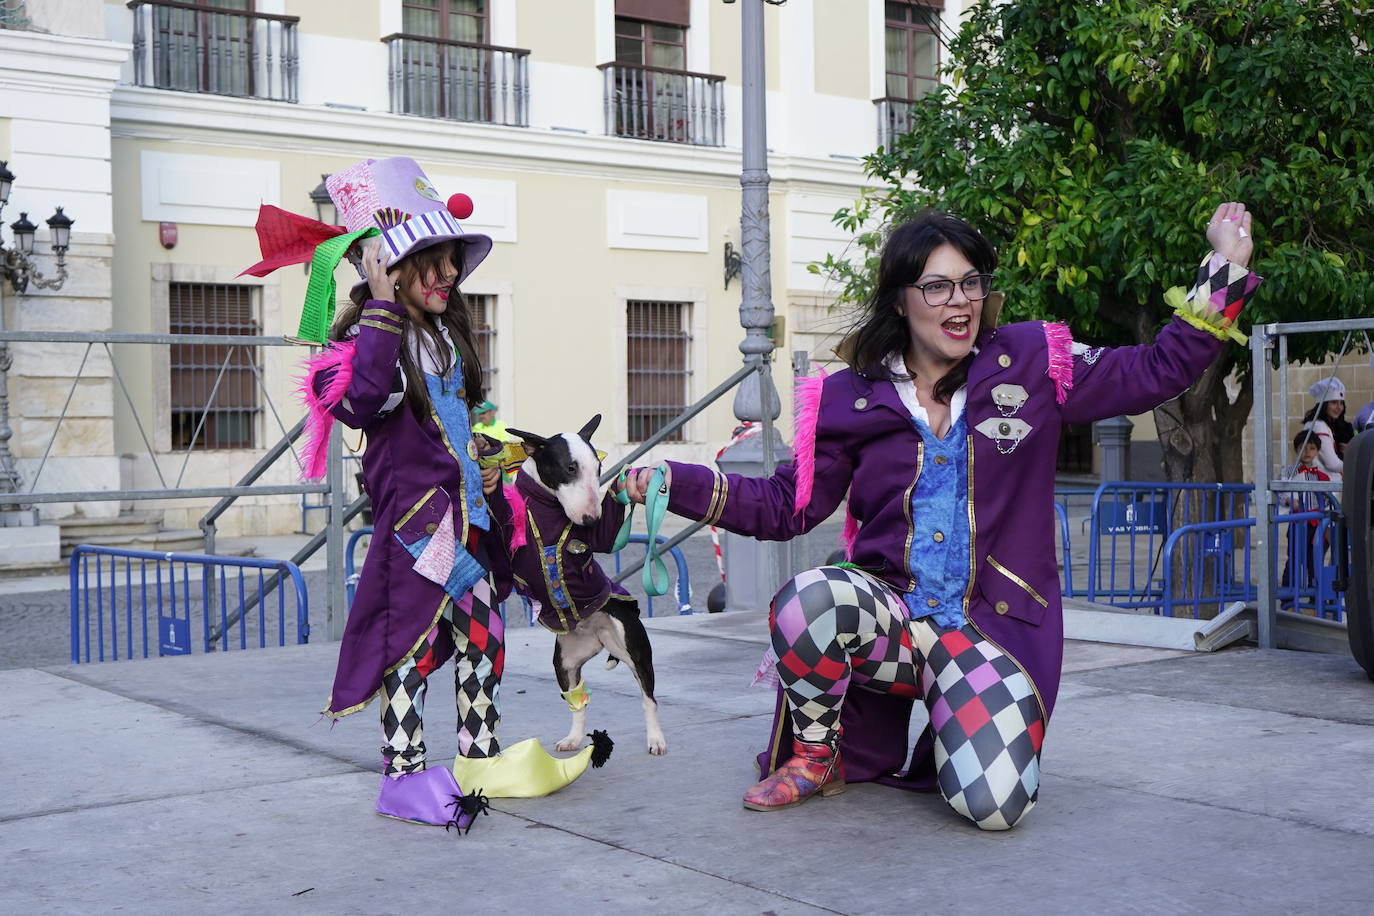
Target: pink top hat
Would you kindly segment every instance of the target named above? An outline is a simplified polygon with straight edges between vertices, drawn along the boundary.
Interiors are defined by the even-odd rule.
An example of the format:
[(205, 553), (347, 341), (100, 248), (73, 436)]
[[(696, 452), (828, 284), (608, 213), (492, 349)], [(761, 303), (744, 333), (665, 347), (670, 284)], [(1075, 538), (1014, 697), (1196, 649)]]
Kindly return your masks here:
[(463, 195), (453, 195), (446, 204), (416, 161), (406, 156), (379, 160), (370, 159), (331, 175), (326, 181), (326, 188), (349, 232), (374, 227), (380, 230), (383, 243), (390, 252), (391, 267), (408, 255), (431, 245), (450, 240), (460, 240), (462, 254), (458, 284), (465, 280), (490, 251), (493, 241), (487, 235), (463, 232), (457, 215), (465, 217), (471, 213), (471, 201)]

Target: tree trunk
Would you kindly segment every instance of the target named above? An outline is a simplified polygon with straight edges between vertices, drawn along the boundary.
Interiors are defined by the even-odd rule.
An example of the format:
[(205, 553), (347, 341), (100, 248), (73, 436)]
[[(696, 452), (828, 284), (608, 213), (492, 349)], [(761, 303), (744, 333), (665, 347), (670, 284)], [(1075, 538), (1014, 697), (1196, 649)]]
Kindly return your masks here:
[[(1224, 352), (1183, 395), (1153, 411), (1162, 447), (1167, 481), (1182, 483), (1240, 483), (1243, 478), (1243, 438), (1253, 399), (1252, 387), (1243, 384), (1233, 404), (1224, 383), (1236, 363), (1236, 354)], [(1214, 600), (1219, 586), (1233, 578), (1235, 557), (1224, 545), (1244, 544), (1244, 532), (1187, 535), (1179, 541), (1172, 560), (1174, 577), (1167, 585), (1175, 598)], [(1246, 515), (1244, 498), (1224, 498), (1215, 492), (1180, 493), (1172, 502), (1171, 531), (1185, 525), (1221, 521)], [(1199, 617), (1213, 618), (1221, 609), (1215, 600), (1197, 606)], [(1187, 605), (1174, 610), (1179, 616), (1193, 616), (1193, 606)]]

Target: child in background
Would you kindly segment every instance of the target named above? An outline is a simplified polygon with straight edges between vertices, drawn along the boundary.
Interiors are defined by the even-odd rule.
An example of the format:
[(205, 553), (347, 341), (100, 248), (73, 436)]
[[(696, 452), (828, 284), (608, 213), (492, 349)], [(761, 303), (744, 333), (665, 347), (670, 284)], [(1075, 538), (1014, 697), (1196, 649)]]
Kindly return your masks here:
[[(1297, 563), (1305, 570), (1303, 584), (1310, 587), (1314, 581), (1316, 563), (1325, 555), (1324, 543), (1319, 554), (1314, 551), (1318, 519), (1305, 522), (1298, 521), (1290, 524), (1288, 549), (1280, 585), (1286, 588), (1292, 585), (1291, 564)], [(1321, 449), (1317, 435), (1305, 428), (1296, 434), (1292, 442), (1296, 460), (1295, 464), (1285, 472), (1285, 479), (1327, 481), (1333, 479), (1317, 464)], [(1321, 510), (1327, 501), (1323, 494), (1305, 491), (1291, 491), (1280, 494), (1278, 502), (1286, 515)], [(1304, 543), (1304, 553), (1298, 554), (1299, 545)], [(1291, 604), (1291, 598), (1283, 603)]]

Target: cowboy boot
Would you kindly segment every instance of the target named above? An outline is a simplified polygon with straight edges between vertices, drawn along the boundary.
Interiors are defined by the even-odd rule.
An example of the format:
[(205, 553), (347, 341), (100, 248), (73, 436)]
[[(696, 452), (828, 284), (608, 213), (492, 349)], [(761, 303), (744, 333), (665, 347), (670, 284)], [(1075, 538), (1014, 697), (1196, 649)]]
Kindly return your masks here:
[(844, 770), (836, 738), (828, 743), (815, 743), (794, 739), (793, 744), (794, 754), (771, 774), (749, 789), (743, 799), (744, 808), (766, 812), (795, 806), (818, 793), (824, 796), (839, 794), (845, 790)]

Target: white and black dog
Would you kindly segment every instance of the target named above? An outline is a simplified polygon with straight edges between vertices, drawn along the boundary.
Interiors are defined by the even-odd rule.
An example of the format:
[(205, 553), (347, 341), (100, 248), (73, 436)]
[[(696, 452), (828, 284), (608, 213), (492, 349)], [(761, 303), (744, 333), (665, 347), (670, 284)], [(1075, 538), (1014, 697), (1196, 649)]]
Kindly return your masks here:
[(573, 713), (570, 731), (555, 747), (561, 752), (578, 749), (586, 732), (588, 695), (582, 681), (582, 666), (604, 650), (608, 651), (607, 671), (623, 661), (629, 666), (641, 689), (649, 754), (664, 755), (668, 749), (658, 717), (651, 644), (640, 618), (639, 603), (612, 582), (593, 554), (610, 552), (626, 508), (600, 486), (601, 458), (589, 440), (601, 420), (599, 413), (577, 432), (545, 437), (512, 428), (508, 432), (521, 438), (529, 455), (506, 492), (514, 513), (510, 557), (516, 592), (532, 602), (542, 625), (556, 634), (553, 664), (559, 688)]

